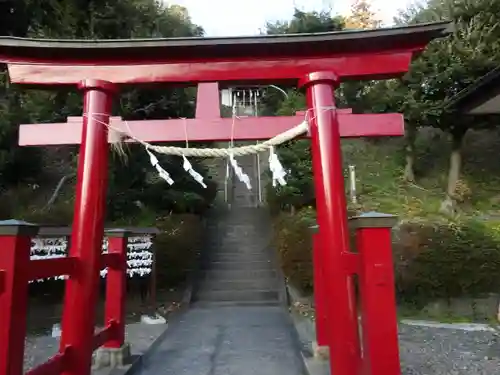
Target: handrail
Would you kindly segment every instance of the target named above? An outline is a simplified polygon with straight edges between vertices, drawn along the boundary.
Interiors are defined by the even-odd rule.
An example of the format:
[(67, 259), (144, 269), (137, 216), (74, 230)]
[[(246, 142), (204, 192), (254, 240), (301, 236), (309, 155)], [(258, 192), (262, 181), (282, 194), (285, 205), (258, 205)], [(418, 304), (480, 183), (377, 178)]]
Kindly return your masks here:
[(77, 259), (72, 257), (60, 257), (62, 258), (45, 259), (31, 260), (28, 264), (28, 269), (26, 272), (27, 277), (27, 281), (35, 280), (40, 279), (64, 275), (68, 275), (69, 276), (73, 275), (76, 268), (77, 263)]
[(35, 367), (28, 371), (25, 375), (58, 375), (62, 373), (65, 369), (67, 365), (70, 351), (72, 347), (66, 347), (64, 350), (56, 354), (50, 358), (45, 362)]
[[(76, 275), (80, 259), (76, 256), (65, 256), (43, 259), (30, 259), (31, 245), (32, 238), (57, 238), (71, 235), (69, 227), (51, 226), (39, 227), (33, 224), (12, 220), (0, 222), (0, 245), (2, 252), (0, 259), (0, 336), (0, 374), (23, 375), (24, 350), (26, 331), (26, 320), (29, 282), (34, 280), (66, 275), (70, 279)], [(101, 347), (118, 348), (124, 345), (125, 325), (125, 309), (123, 296), (126, 291), (125, 284), (127, 269), (127, 255), (129, 238), (139, 235), (153, 235), (159, 232), (157, 228), (139, 228), (121, 229), (107, 228), (104, 235), (108, 243), (108, 251), (101, 254), (101, 269), (107, 268), (105, 314), (106, 327), (93, 335), (91, 346), (93, 350)], [(79, 346), (68, 343), (56, 355), (26, 373), (28, 375), (58, 375), (69, 370), (72, 353)], [(13, 335), (12, 329), (17, 330)]]

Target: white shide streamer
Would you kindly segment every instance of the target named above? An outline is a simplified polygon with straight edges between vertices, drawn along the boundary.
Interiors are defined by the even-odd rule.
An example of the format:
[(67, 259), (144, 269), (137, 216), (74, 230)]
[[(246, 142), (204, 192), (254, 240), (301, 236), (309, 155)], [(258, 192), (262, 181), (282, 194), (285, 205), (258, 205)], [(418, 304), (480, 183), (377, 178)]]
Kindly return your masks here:
[(278, 182), (282, 186), (286, 185), (286, 179), (285, 181), (286, 172), (283, 167), (277, 155), (274, 150), (273, 146), (270, 147), (269, 162), (269, 167), (272, 174), (272, 181), (273, 187), (276, 187)]
[[(139, 236), (129, 237), (127, 247), (127, 274), (129, 278), (142, 277), (151, 274), (153, 262), (153, 252), (150, 250), (153, 244), (151, 235), (143, 235)], [(32, 239), (32, 244), (30, 252), (30, 260), (39, 260), (67, 257), (68, 242), (66, 237), (45, 238), (37, 237)], [(64, 275), (43, 279), (34, 280), (29, 282), (43, 282), (49, 280), (62, 280), (68, 277)], [(108, 248), (108, 240), (105, 236), (103, 240), (103, 253), (106, 253)], [(107, 268), (100, 271), (101, 277), (107, 276)]]
[(239, 181), (245, 184), (248, 190), (251, 190), (252, 188), (249, 176), (245, 173), (244, 173), (242, 169), (238, 164), (233, 154), (229, 154), (229, 159), (231, 166), (232, 166), (236, 176), (237, 176)]
[(202, 175), (195, 171), (192, 166), (190, 162), (188, 160), (185, 155), (182, 155), (183, 159), (183, 167), (186, 172), (197, 182), (203, 187), (207, 189), (207, 185), (204, 183)]
[[(245, 184), (250, 191), (251, 187), (250, 181), (247, 175), (242, 172), (240, 167), (238, 167), (234, 157), (255, 154), (262, 152), (270, 151), (273, 158), (273, 162), (276, 167), (273, 172), (273, 185), (276, 186), (276, 182), (284, 186), (284, 171), (280, 163), (278, 167), (279, 161), (274, 153), (273, 148), (302, 135), (309, 132), (309, 126), (307, 115), (305, 120), (294, 127), (266, 141), (252, 145), (233, 147), (233, 141), (230, 148), (197, 148), (166, 146), (160, 146), (154, 145), (137, 138), (132, 134), (126, 121), (128, 132), (117, 128), (94, 117), (103, 114), (93, 113), (85, 114), (84, 112), (83, 116), (92, 117), (96, 122), (100, 123), (116, 133), (122, 135), (122, 139), (128, 138), (137, 142), (144, 146), (150, 157), (150, 161), (152, 165), (158, 172), (159, 176), (171, 185), (175, 183), (168, 173), (161, 167), (157, 158), (153, 155), (151, 151), (161, 154), (174, 155), (183, 157), (184, 161), (184, 169), (199, 183), (206, 188), (202, 176), (197, 172), (193, 170), (191, 164), (187, 161), (187, 157), (203, 157), (207, 158), (220, 157), (228, 157), (237, 175), (239, 180)], [(236, 118), (235, 108), (233, 108), (233, 130)], [(330, 110), (335, 108), (325, 108), (325, 110)], [(186, 146), (189, 141), (186, 137)]]
[(173, 185), (174, 181), (171, 177), (169, 173), (161, 167), (158, 160), (154, 154), (152, 153), (147, 149), (146, 150), (150, 158), (151, 165), (157, 170), (159, 176), (166, 181), (169, 185)]

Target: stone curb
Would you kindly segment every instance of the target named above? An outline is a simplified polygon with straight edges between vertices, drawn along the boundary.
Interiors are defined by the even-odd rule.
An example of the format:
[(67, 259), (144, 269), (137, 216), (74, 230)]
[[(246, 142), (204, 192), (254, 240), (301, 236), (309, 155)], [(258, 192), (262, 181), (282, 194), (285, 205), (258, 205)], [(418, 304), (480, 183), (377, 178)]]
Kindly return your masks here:
[(422, 327), (435, 328), (457, 330), (472, 332), (492, 332), (497, 333), (500, 331), (500, 327), (487, 324), (477, 323), (445, 323), (434, 321), (425, 320), (409, 319), (402, 319), (399, 323), (412, 326), (418, 326)]
[[(311, 320), (304, 317), (300, 317), (292, 310), (290, 312), (290, 316), (296, 335), (303, 344), (307, 343), (307, 350), (304, 347), (300, 352), (305, 371), (307, 375), (330, 375), (329, 363), (328, 360), (321, 360), (314, 357), (312, 344), (315, 339), (315, 325)], [(291, 307), (293, 310), (293, 305), (297, 302), (302, 303), (309, 300), (300, 296), (300, 294), (296, 289), (289, 285), (287, 285), (287, 292)], [(300, 323), (304, 324), (305, 329), (301, 329), (298, 325), (300, 318)]]

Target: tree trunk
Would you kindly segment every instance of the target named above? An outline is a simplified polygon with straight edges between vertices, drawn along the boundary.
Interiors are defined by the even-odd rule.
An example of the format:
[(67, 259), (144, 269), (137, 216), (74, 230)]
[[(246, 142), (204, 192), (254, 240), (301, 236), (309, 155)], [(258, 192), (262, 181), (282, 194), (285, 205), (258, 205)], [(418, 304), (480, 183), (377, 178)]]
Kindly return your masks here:
[(464, 137), (467, 131), (467, 128), (457, 128), (452, 131), (452, 148), (450, 156), (450, 165), (449, 169), (446, 196), (445, 200), (442, 202), (440, 211), (445, 214), (452, 215), (456, 213), (456, 205), (455, 192), (457, 183), (460, 177), (462, 161), (461, 149)]
[(43, 210), (45, 210), (49, 208), (53, 205), (57, 198), (59, 194), (59, 193), (63, 186), (66, 180), (74, 176), (75, 175), (73, 172), (72, 174), (66, 175), (61, 178), (56, 187), (52, 195), (44, 207)]
[(414, 166), (415, 160), (415, 144), (417, 133), (417, 128), (411, 124), (407, 129), (405, 140), (406, 140), (406, 145), (405, 149), (406, 151), (405, 155), (406, 161), (404, 172), (404, 179), (409, 182), (415, 182)]

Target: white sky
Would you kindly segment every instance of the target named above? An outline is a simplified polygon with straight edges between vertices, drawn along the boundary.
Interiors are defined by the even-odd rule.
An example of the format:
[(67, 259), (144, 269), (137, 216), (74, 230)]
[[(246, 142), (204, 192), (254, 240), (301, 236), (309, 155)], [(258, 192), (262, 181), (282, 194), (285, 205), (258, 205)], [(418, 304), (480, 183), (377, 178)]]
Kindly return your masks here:
[[(292, 18), (294, 6), (305, 11), (328, 9), (332, 8), (334, 13), (345, 15), (350, 13), (351, 0), (249, 0), (163, 0), (168, 4), (177, 4), (185, 6), (188, 10), (193, 21), (204, 28), (207, 36), (222, 36), (253, 35), (259, 33), (259, 29), (263, 29), (267, 21), (288, 20)], [(378, 12), (378, 17), (385, 25), (390, 25), (393, 17), (397, 14), (398, 9), (404, 8), (413, 1), (409, 0), (372, 0), (374, 11)]]

